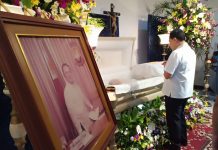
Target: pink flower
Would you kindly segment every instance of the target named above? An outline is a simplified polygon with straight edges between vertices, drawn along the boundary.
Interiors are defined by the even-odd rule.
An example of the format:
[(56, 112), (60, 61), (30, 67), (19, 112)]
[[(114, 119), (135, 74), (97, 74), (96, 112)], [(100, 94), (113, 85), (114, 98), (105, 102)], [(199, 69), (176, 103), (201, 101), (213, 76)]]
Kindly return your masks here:
[(67, 2), (68, 4), (69, 0), (59, 0), (58, 3), (59, 1), (59, 5), (60, 7), (65, 9), (67, 6)]
[(12, 0), (12, 4), (15, 5), (19, 6), (20, 4), (20, 2), (19, 4), (20, 0)]
[(83, 3), (89, 3), (91, 1), (89, 0), (82, 0)]

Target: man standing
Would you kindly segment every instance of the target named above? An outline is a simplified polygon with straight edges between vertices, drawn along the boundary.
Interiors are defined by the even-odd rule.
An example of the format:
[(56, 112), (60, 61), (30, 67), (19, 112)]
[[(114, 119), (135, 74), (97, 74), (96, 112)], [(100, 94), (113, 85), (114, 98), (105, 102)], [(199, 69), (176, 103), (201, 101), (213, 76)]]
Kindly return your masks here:
[(90, 132), (89, 126), (90, 127), (92, 123), (88, 115), (89, 113), (93, 108), (93, 107), (90, 101), (86, 95), (84, 94), (79, 85), (76, 84), (74, 80), (74, 76), (73, 72), (71, 68), (68, 64), (63, 64), (62, 66), (62, 70), (66, 84), (64, 90), (64, 95), (66, 106), (72, 121), (75, 125), (78, 133), (80, 134), (81, 132), (85, 130), (85, 131)]
[(187, 140), (186, 123), (184, 113), (184, 108), (186, 104), (188, 98), (192, 96), (193, 92), (194, 78), (195, 74), (196, 60), (196, 54), (185, 41), (185, 35), (183, 31), (179, 29), (174, 29), (170, 34), (169, 41), (169, 45), (172, 50), (172, 52), (169, 57), (166, 63), (162, 64), (165, 66), (164, 70), (164, 74), (165, 80), (163, 86), (162, 91), (165, 96), (166, 116), (167, 123), (169, 135), (170, 145), (169, 150), (180, 150), (181, 145), (186, 146), (187, 144)]

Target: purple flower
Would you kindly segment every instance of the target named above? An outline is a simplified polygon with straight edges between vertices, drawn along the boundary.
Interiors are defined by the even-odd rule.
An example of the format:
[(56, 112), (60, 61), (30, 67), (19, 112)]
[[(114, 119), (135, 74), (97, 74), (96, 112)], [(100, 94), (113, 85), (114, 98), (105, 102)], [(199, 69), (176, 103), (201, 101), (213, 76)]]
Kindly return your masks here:
[(134, 136), (136, 140), (139, 140), (139, 134), (137, 134)]
[(189, 111), (190, 113), (193, 109), (192, 105), (189, 109)]
[(67, 2), (69, 1), (65, 0), (59, 0), (59, 5), (60, 7), (65, 9), (67, 6)]
[(20, 0), (12, 0), (12, 4), (15, 5), (19, 6), (20, 4)]

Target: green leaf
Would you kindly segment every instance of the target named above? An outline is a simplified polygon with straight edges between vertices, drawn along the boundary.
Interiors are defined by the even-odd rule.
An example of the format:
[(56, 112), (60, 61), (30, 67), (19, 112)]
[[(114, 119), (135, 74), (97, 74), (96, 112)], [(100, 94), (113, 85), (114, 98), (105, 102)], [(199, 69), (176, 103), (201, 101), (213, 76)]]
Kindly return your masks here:
[(131, 114), (132, 119), (136, 119), (138, 112), (138, 111), (137, 107), (134, 107), (132, 111), (132, 116)]
[(139, 118), (139, 121), (141, 124), (144, 123), (144, 118), (146, 117), (143, 116)]
[(32, 5), (31, 0), (21, 0), (22, 4), (28, 8), (32, 8)]

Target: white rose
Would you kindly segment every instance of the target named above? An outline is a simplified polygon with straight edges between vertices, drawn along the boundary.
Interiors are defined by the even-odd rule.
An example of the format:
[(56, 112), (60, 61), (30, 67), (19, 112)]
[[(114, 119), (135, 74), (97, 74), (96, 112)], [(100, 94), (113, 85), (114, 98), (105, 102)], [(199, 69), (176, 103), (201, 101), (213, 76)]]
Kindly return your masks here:
[(200, 106), (203, 106), (203, 102), (201, 101), (199, 102), (198, 102)]
[(144, 105), (143, 104), (139, 104), (137, 107), (141, 109), (142, 109)]
[(88, 8), (86, 4), (85, 4), (81, 1), (80, 3), (83, 10), (88, 10)]
[(202, 31), (204, 32), (200, 32), (201, 37), (202, 36), (206, 36), (206, 32)]
[(202, 3), (198, 3), (197, 5), (197, 9), (201, 9), (203, 7)]
[(58, 13), (57, 9), (52, 9), (51, 13), (53, 14), (51, 15), (57, 15)]
[(189, 103), (193, 103), (194, 99), (193, 101), (193, 98), (189, 98), (188, 101)]
[(56, 8), (60, 5), (59, 4), (56, 0), (56, 3), (55, 1), (53, 5), (57, 7)]
[(51, 0), (44, 0), (45, 3), (49, 3), (53, 1)]
[(205, 26), (206, 28), (211, 29), (212, 27), (210, 23), (209, 22), (205, 22)]
[(159, 109), (161, 110), (165, 110), (165, 105), (161, 105)]
[(58, 9), (59, 4), (60, 3), (56, 2), (51, 6), (52, 11), (54, 9)]
[(170, 23), (167, 27), (167, 31), (170, 32), (173, 30), (173, 27)]
[(148, 124), (148, 130), (152, 131), (155, 130), (155, 124), (152, 122)]
[(149, 136), (147, 138), (151, 141), (149, 142), (153, 142), (154, 141), (153, 137)]
[(201, 43), (201, 41), (198, 37), (196, 40), (197, 43)]
[(200, 13), (196, 16), (199, 18), (203, 18), (205, 14), (206, 13)]
[(60, 9), (60, 13), (61, 15), (65, 15), (65, 9), (61, 8)]
[(190, 9), (191, 12), (194, 13), (197, 11), (194, 9)]
[(183, 32), (185, 28), (184, 26), (180, 26), (180, 28)]
[(145, 129), (144, 129), (143, 133), (144, 135), (145, 137), (147, 133)]

